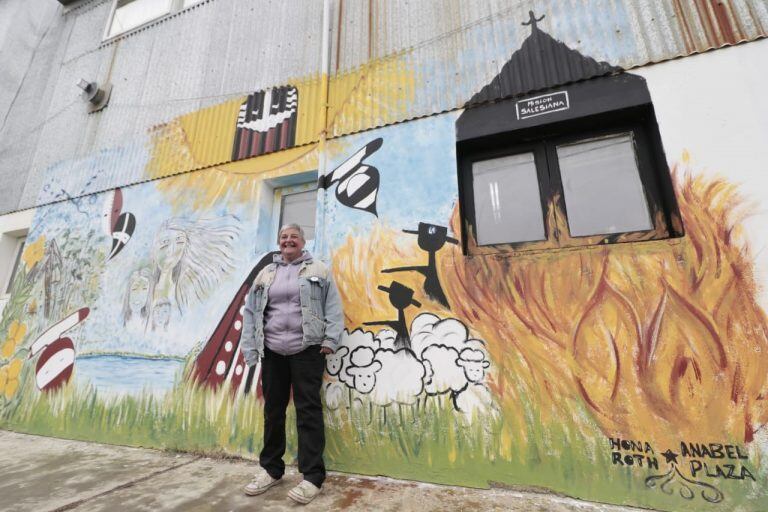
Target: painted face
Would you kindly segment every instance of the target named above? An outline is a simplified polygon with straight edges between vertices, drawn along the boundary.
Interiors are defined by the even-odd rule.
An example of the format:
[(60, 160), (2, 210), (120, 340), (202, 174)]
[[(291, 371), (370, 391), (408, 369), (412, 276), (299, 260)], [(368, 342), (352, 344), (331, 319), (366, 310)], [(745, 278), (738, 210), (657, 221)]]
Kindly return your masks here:
[(170, 311), (171, 313), (170, 303), (166, 302), (163, 302), (156, 305), (153, 309), (153, 320), (155, 324), (159, 326), (163, 326), (168, 324), (170, 320)]
[(158, 232), (155, 238), (154, 249), (154, 254), (155, 260), (160, 268), (164, 270), (171, 270), (180, 260), (188, 241), (185, 232), (169, 229)]
[(131, 281), (129, 293), (129, 304), (130, 308), (133, 312), (137, 312), (146, 304), (149, 290), (149, 281), (146, 277), (136, 276)]
[(281, 254), (284, 260), (289, 262), (294, 260), (300, 256), (305, 245), (305, 241), (297, 230), (293, 228), (286, 228), (280, 233), (279, 242), (279, 246)]
[(484, 370), (481, 363), (475, 362), (467, 363), (463, 368), (468, 381), (473, 382), (477, 382), (483, 379), (484, 374)]
[(342, 357), (337, 354), (332, 354), (327, 356), (326, 357), (326, 363), (327, 373), (332, 376), (335, 376), (339, 374), (341, 369), (342, 363)]

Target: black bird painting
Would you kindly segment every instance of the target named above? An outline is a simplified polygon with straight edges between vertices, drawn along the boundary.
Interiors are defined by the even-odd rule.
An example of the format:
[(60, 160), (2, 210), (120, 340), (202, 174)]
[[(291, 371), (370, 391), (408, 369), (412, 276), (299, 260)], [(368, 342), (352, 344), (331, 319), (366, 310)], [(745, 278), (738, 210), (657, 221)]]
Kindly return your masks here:
[(378, 168), (364, 164), (365, 159), (377, 151), (382, 146), (383, 138), (377, 138), (368, 143), (331, 172), (320, 177), (318, 183), (319, 188), (328, 189), (333, 183), (338, 183), (335, 194), (340, 203), (351, 208), (366, 211), (377, 216), (376, 202), (379, 189), (380, 177)]

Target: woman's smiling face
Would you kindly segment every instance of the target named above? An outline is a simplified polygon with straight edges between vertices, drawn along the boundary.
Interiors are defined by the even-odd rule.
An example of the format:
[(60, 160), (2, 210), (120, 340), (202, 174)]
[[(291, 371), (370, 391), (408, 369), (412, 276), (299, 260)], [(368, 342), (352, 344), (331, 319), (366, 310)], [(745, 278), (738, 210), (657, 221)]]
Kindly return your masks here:
[(305, 245), (305, 241), (297, 229), (293, 228), (285, 228), (280, 232), (279, 241), (279, 248), (284, 261), (289, 262), (294, 260), (300, 256)]

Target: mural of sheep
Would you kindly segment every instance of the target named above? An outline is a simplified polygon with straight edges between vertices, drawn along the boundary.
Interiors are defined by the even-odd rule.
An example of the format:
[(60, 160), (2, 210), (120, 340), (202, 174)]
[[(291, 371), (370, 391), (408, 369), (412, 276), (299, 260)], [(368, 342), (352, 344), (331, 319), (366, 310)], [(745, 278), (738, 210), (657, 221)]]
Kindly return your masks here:
[[(374, 405), (382, 409), (385, 422), (388, 407), (416, 406), (414, 414), (418, 411), (421, 398), (425, 402), (429, 396), (447, 396), (454, 409), (468, 417), (493, 413), (495, 407), (491, 392), (483, 382), (491, 364), (487, 357), (483, 341), (470, 338), (468, 329), (464, 324), (453, 318), (442, 319), (430, 313), (423, 313), (415, 318), (411, 327), (413, 349), (395, 347), (396, 334), (387, 328), (375, 334), (358, 329), (344, 332), (339, 348), (336, 353), (326, 358), (326, 401), (331, 411), (344, 407), (364, 406), (370, 414)], [(344, 386), (349, 394), (343, 396)]]
[(345, 370), (346, 375), (351, 378), (352, 386), (359, 393), (365, 395), (372, 392), (376, 383), (376, 374), (382, 369), (382, 362), (375, 360), (375, 352), (367, 347), (358, 347), (351, 353), (350, 360), (351, 363)]

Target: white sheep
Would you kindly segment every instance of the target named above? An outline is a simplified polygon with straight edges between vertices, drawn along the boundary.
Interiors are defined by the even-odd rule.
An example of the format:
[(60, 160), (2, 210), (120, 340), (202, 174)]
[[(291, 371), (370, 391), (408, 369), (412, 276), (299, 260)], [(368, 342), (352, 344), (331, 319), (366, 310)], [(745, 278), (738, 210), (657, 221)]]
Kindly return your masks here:
[(425, 388), (427, 395), (441, 395), (449, 392), (456, 393), (465, 388), (467, 384), (467, 380), (464, 370), (456, 363), (459, 359), (459, 353), (455, 348), (442, 345), (431, 345), (422, 352), (423, 362), (429, 365), (432, 370), (432, 374), (431, 378), (427, 383)]
[(442, 319), (429, 313), (424, 313), (417, 316), (412, 323), (411, 328), (411, 347), (417, 357), (423, 359), (423, 351), (430, 346), (438, 344), (453, 348), (458, 352), (464, 348), (468, 337), (468, 330), (461, 322), (453, 318)]
[(335, 411), (342, 408), (348, 407), (349, 403), (347, 397), (346, 387), (336, 380), (324, 383), (323, 389), (326, 407), (328, 410)]
[(490, 366), (490, 362), (485, 358), (485, 354), (483, 351), (471, 348), (466, 348), (460, 352), (456, 363), (463, 368), (465, 376), (468, 382), (474, 383), (478, 383), (482, 381), (485, 374), (485, 370)]
[(374, 338), (378, 345), (377, 349), (386, 349), (395, 350), (396, 333), (392, 330), (387, 329), (383, 329), (376, 334)]
[(348, 379), (345, 383), (349, 382), (356, 391), (362, 394), (368, 394), (372, 392), (376, 384), (376, 374), (381, 370), (382, 366), (381, 362), (374, 360), (374, 351), (368, 347), (357, 347), (350, 355), (350, 363), (344, 372)]
[(394, 404), (408, 405), (416, 403), (424, 388), (424, 382), (427, 372), (424, 366), (409, 349), (402, 349), (395, 351), (391, 349), (378, 349), (375, 354), (375, 362), (380, 363), (380, 369), (377, 374), (375, 387), (370, 397), (374, 404), (384, 407)]
[(351, 352), (347, 346), (340, 346), (334, 353), (326, 355), (326, 371), (329, 376), (338, 377), (344, 366), (344, 357)]
[(464, 415), (468, 419), (474, 419), (478, 417), (491, 415), (497, 417), (499, 412), (494, 403), (492, 395), (489, 389), (484, 384), (470, 383), (467, 388), (454, 396), (453, 400), (455, 408)]
[[(352, 363), (351, 358), (356, 349), (363, 347), (370, 349), (371, 361), (373, 360), (373, 351), (378, 348), (378, 342), (375, 340), (372, 332), (356, 329), (352, 332), (344, 331), (340, 341), (340, 345), (337, 349), (337, 353), (344, 352), (341, 358), (341, 364), (337, 375), (339, 380), (346, 385), (349, 389), (354, 389), (353, 376), (349, 375), (346, 370)], [(356, 366), (364, 366), (370, 362), (362, 365), (358, 364)]]

